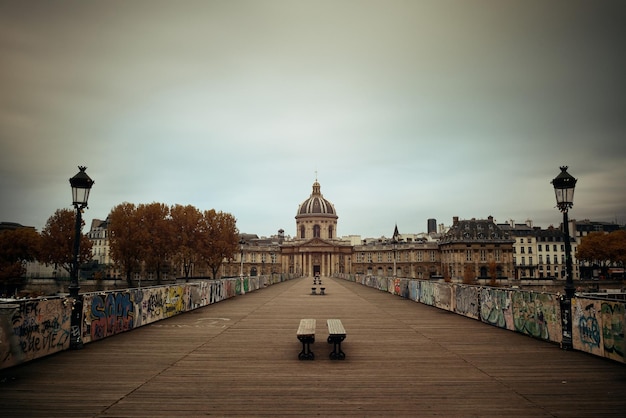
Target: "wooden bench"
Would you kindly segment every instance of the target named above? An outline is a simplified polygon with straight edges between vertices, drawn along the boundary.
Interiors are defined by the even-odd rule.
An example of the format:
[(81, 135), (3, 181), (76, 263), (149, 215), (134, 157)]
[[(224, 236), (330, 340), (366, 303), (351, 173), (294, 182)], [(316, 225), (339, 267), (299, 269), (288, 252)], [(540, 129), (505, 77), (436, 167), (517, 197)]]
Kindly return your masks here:
[(320, 287), (320, 295), (325, 295), (325, 287)]
[(297, 332), (297, 336), (298, 340), (302, 343), (302, 350), (297, 357), (301, 360), (314, 360), (314, 353), (311, 351), (310, 344), (314, 343), (315, 339), (316, 321), (315, 319), (301, 319)]
[(346, 337), (346, 332), (341, 320), (337, 319), (328, 319), (327, 322), (329, 336), (327, 341), (329, 344), (333, 344), (333, 350), (329, 356), (331, 360), (341, 360), (345, 359), (345, 353), (341, 349), (341, 343)]

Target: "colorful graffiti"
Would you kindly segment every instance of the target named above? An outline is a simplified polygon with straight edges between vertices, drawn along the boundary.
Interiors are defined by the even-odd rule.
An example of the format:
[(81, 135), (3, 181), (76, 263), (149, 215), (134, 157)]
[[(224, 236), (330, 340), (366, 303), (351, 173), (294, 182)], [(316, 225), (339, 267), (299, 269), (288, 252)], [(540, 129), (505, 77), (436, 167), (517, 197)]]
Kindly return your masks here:
[[(77, 327), (77, 337), (82, 335), (82, 343), (89, 343), (191, 310), (236, 296), (241, 289), (241, 280), (237, 278), (193, 283), (108, 292), (90, 293), (83, 295), (82, 328)], [(68, 349), (70, 344), (72, 303), (70, 299), (56, 298), (31, 300), (19, 303), (19, 309), (5, 309), (0, 312), (0, 368), (8, 367), (56, 352)], [(267, 284), (258, 277), (245, 279), (244, 289), (259, 289), (261, 283)], [(279, 276), (275, 282), (280, 283), (285, 279)]]
[(553, 294), (517, 291), (519, 292), (511, 292), (511, 304), (512, 314), (515, 331), (532, 336), (533, 337), (556, 342), (560, 341), (562, 336), (559, 302), (557, 296)]
[(478, 294), (479, 292), (479, 288), (475, 286), (457, 285), (454, 287), (455, 301), (454, 312), (461, 315), (476, 319), (480, 319), (479, 302), (478, 304), (479, 298)]
[(625, 311), (625, 303), (620, 303), (602, 302), (601, 307), (602, 331), (603, 344), (605, 356), (614, 360), (618, 360), (624, 362), (625, 343), (624, 339), (626, 316)]
[(480, 293), (480, 305), (481, 319), (482, 321), (501, 328), (505, 328), (510, 330), (514, 330), (511, 309), (511, 300), (508, 292), (500, 289), (488, 288), (481, 288)]
[(135, 312), (135, 302), (131, 296), (130, 292), (116, 292), (112, 293), (91, 295), (84, 298), (84, 320), (86, 325), (83, 337), (87, 334), (90, 338), (90, 341), (95, 341), (122, 332), (130, 330), (134, 328)]
[(70, 340), (70, 325), (71, 305), (66, 299), (39, 299), (19, 303), (19, 308), (13, 311), (9, 318), (5, 317), (2, 321), (6, 324), (2, 326), (3, 342), (8, 341), (9, 345), (1, 349), (0, 366), (5, 367), (68, 349)]

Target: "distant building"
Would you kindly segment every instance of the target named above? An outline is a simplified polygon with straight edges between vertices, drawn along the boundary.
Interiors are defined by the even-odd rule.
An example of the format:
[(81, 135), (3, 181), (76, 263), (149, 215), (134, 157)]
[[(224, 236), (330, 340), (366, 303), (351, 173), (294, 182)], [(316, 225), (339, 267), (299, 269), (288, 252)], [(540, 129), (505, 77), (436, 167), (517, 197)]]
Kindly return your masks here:
[(432, 218), (429, 218), (427, 222), (427, 230), (428, 234), (433, 234), (437, 233), (437, 224), (436, 219)]
[(461, 220), (455, 215), (451, 228), (444, 234), (439, 242), (439, 249), (441, 253), (441, 262), (444, 276), (456, 281), (462, 281), (468, 278), (508, 278), (514, 275), (513, 250), (514, 239), (510, 237), (508, 232), (502, 230), (499, 226), (495, 224), (491, 215), (486, 219), (479, 219)]

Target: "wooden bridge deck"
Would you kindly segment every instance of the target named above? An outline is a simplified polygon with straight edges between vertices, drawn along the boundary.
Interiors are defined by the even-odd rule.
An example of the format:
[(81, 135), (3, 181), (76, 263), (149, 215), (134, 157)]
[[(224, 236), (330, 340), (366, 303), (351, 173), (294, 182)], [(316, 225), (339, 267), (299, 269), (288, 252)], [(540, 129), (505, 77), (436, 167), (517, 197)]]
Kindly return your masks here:
[[(537, 417), (626, 417), (626, 366), (579, 352), (566, 352), (556, 346), (350, 282), (325, 278), (326, 295), (311, 295), (311, 277), (282, 283), (85, 346), (84, 350), (64, 352), (0, 372), (0, 416), (5, 417), (189, 417), (213, 415), (222, 416), (354, 416)], [(297, 356), (302, 347), (295, 335), (301, 318), (316, 318), (315, 361), (300, 361)], [(348, 335), (342, 346), (347, 359), (333, 362), (327, 357), (333, 347), (326, 343), (328, 318), (341, 318)]]

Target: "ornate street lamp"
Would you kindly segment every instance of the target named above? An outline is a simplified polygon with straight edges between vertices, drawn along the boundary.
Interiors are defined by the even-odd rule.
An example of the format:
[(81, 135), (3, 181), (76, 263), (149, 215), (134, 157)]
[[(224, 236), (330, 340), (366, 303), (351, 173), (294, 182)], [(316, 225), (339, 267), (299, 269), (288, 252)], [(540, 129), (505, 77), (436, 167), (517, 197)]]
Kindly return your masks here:
[(243, 247), (245, 243), (244, 239), (242, 237), (239, 242), (240, 246), (240, 278), (243, 278)]
[(72, 191), (73, 204), (76, 210), (75, 234), (74, 238), (73, 255), (71, 270), (71, 280), (68, 288), (70, 297), (74, 299), (71, 318), (70, 349), (79, 349), (83, 347), (81, 335), (82, 312), (83, 304), (82, 298), (79, 295), (80, 286), (78, 280), (79, 260), (82, 220), (82, 210), (87, 207), (89, 194), (90, 190), (95, 182), (85, 173), (86, 167), (79, 166), (79, 172), (73, 177), (69, 179)]
[(395, 280), (396, 276), (396, 268), (397, 248), (397, 244), (398, 242), (395, 237), (392, 239), (393, 257), (393, 277)]
[(245, 292), (244, 288), (243, 271), (243, 256), (244, 254), (243, 249), (245, 242), (243, 238), (244, 237), (242, 237), (239, 242), (240, 246), (240, 277), (241, 293), (244, 294)]
[(561, 166), (561, 172), (552, 182), (554, 188), (558, 208), (563, 214), (563, 229), (565, 245), (566, 269), (566, 284), (565, 288), (566, 296), (571, 299), (574, 295), (575, 289), (573, 283), (571, 249), (571, 244), (569, 232), (568, 210), (573, 207), (573, 201), (574, 191), (577, 180), (567, 172), (567, 166)]
[(95, 182), (85, 173), (86, 167), (79, 166), (79, 172), (73, 177), (69, 179), (72, 191), (73, 204), (76, 210), (75, 236), (74, 243), (72, 264), (71, 271), (71, 281), (68, 288), (71, 297), (77, 298), (79, 292), (78, 275), (80, 244), (82, 221), (82, 209), (87, 208), (89, 193), (91, 188)]
[(573, 271), (571, 253), (571, 244), (569, 230), (568, 210), (573, 207), (573, 199), (575, 187), (577, 180), (567, 172), (568, 166), (560, 166), (561, 171), (557, 177), (553, 179), (551, 183), (553, 184), (558, 208), (563, 214), (563, 231), (565, 248), (566, 270), (565, 298), (562, 301), (562, 314), (563, 336), (562, 348), (567, 349), (572, 349), (572, 329), (571, 300), (575, 293), (575, 288), (573, 282)]

